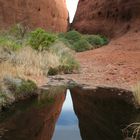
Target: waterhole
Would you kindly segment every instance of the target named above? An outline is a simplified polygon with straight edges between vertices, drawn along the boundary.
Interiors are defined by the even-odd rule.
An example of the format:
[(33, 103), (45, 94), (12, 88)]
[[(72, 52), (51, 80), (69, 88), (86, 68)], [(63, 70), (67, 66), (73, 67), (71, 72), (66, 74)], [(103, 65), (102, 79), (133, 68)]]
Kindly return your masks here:
[[(27, 100), (16, 103), (10, 107), (5, 109), (4, 111), (0, 113), (0, 140), (123, 140), (127, 138), (132, 138), (132, 134), (133, 130), (129, 129), (124, 131), (124, 129), (130, 124), (140, 121), (140, 112), (134, 108), (132, 104), (127, 101), (129, 93), (125, 93), (125, 91), (120, 94), (120, 90), (114, 89), (103, 89), (105, 88), (95, 90), (83, 89), (78, 87), (68, 90), (66, 88), (58, 87), (52, 87), (48, 89), (45, 89), (42, 93), (37, 96)], [(139, 140), (139, 135), (137, 139)]]

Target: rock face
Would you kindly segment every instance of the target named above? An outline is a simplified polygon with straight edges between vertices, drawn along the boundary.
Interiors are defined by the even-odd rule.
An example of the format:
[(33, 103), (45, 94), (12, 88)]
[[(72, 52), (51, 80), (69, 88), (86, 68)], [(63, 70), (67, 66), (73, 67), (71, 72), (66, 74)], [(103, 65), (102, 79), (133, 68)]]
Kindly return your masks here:
[(74, 109), (79, 120), (79, 124), (82, 140), (123, 140), (123, 135), (121, 129), (122, 129), (129, 124), (131, 124), (135, 119), (137, 115), (138, 118), (139, 112), (138, 115), (135, 111), (134, 106), (133, 108), (132, 94), (131, 92), (120, 89), (114, 88), (106, 88), (108, 87), (101, 88), (97, 88), (93, 89), (87, 88), (76, 87), (72, 89), (71, 88), (71, 93), (74, 106)]
[(97, 33), (104, 34), (110, 37), (119, 36), (129, 31), (130, 30), (136, 31), (137, 32), (140, 28), (140, 5), (140, 1), (138, 0), (80, 0), (78, 6), (78, 7), (74, 21), (71, 27), (83, 33)]
[(0, 0), (0, 28), (5, 28), (14, 24), (20, 23), (28, 26), (31, 28), (41, 27), (46, 29), (50, 31), (65, 31), (67, 30), (68, 20), (67, 22), (68, 16), (68, 12), (67, 12), (65, 0)]

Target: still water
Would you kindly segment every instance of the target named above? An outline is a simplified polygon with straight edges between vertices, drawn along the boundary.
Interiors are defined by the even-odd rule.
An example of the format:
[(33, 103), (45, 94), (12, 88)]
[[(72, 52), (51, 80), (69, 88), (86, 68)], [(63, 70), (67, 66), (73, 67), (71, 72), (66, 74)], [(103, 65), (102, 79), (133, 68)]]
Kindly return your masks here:
[(63, 105), (62, 110), (56, 125), (55, 130), (53, 137), (53, 139), (51, 140), (82, 140), (81, 138), (79, 129), (78, 124), (78, 120), (75, 114), (73, 107), (73, 105), (70, 92), (71, 91), (67, 90), (67, 93), (65, 101)]
[(49, 89), (43, 93), (42, 93), (37, 97), (32, 98), (25, 101), (21, 101), (20, 103), (17, 103), (8, 109), (0, 113), (0, 140), (81, 140), (81, 138), (78, 125), (78, 120), (74, 112), (73, 107), (70, 91), (63, 88), (58, 87), (54, 87)]
[[(84, 90), (78, 87), (71, 89), (71, 92), (65, 88), (61, 87), (53, 87), (43, 90), (38, 96), (16, 103), (9, 108), (5, 108), (0, 114), (0, 140), (127, 140), (124, 138), (128, 137), (131, 138), (133, 130), (127, 130), (127, 134), (122, 131), (126, 126), (134, 122), (140, 122), (140, 111), (135, 109), (132, 105), (127, 102), (124, 97), (125, 93), (121, 96), (116, 94), (121, 92), (117, 90), (107, 89), (92, 90), (88, 89)], [(140, 135), (139, 135), (137, 140), (140, 140)]]

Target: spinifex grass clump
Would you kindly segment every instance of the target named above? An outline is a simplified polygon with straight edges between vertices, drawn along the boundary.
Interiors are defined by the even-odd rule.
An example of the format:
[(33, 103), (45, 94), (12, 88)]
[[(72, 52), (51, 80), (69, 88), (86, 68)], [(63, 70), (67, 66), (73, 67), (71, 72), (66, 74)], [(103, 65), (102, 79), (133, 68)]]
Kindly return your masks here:
[(54, 54), (58, 57), (60, 61), (60, 65), (59, 65), (56, 67), (50, 67), (48, 73), (49, 75), (64, 74), (68, 74), (78, 72), (79, 66), (78, 62), (74, 59), (74, 54), (75, 52), (73, 51), (64, 44), (63, 42), (59, 41), (55, 43), (54, 43), (50, 49), (50, 52)]
[(74, 30), (70, 31), (66, 33), (60, 33), (59, 36), (60, 40), (62, 41), (69, 47), (77, 52), (81, 52), (84, 51), (98, 48), (104, 45), (108, 44), (109, 40), (104, 36), (98, 35), (83, 35), (78, 32)]
[(6, 30), (0, 31), (0, 47), (6, 47), (14, 51), (15, 51), (24, 46), (25, 44), (26, 46), (28, 35), (28, 33), (27, 28), (19, 24), (15, 25), (10, 28), (8, 29), (10, 30)]

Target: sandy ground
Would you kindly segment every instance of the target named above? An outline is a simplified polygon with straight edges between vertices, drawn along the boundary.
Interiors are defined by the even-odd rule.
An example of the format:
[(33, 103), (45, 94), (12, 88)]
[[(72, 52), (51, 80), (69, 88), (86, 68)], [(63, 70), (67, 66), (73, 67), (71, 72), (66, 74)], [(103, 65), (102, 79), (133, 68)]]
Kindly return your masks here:
[(79, 62), (81, 66), (80, 71), (80, 73), (78, 74), (67, 75), (66, 77), (74, 80), (78, 82), (79, 83), (88, 84), (92, 86), (109, 86), (118, 87), (122, 88), (129, 89), (139, 82), (140, 82), (140, 33), (131, 32), (119, 38), (112, 40), (108, 45), (98, 49), (79, 53), (76, 54), (76, 58)]

